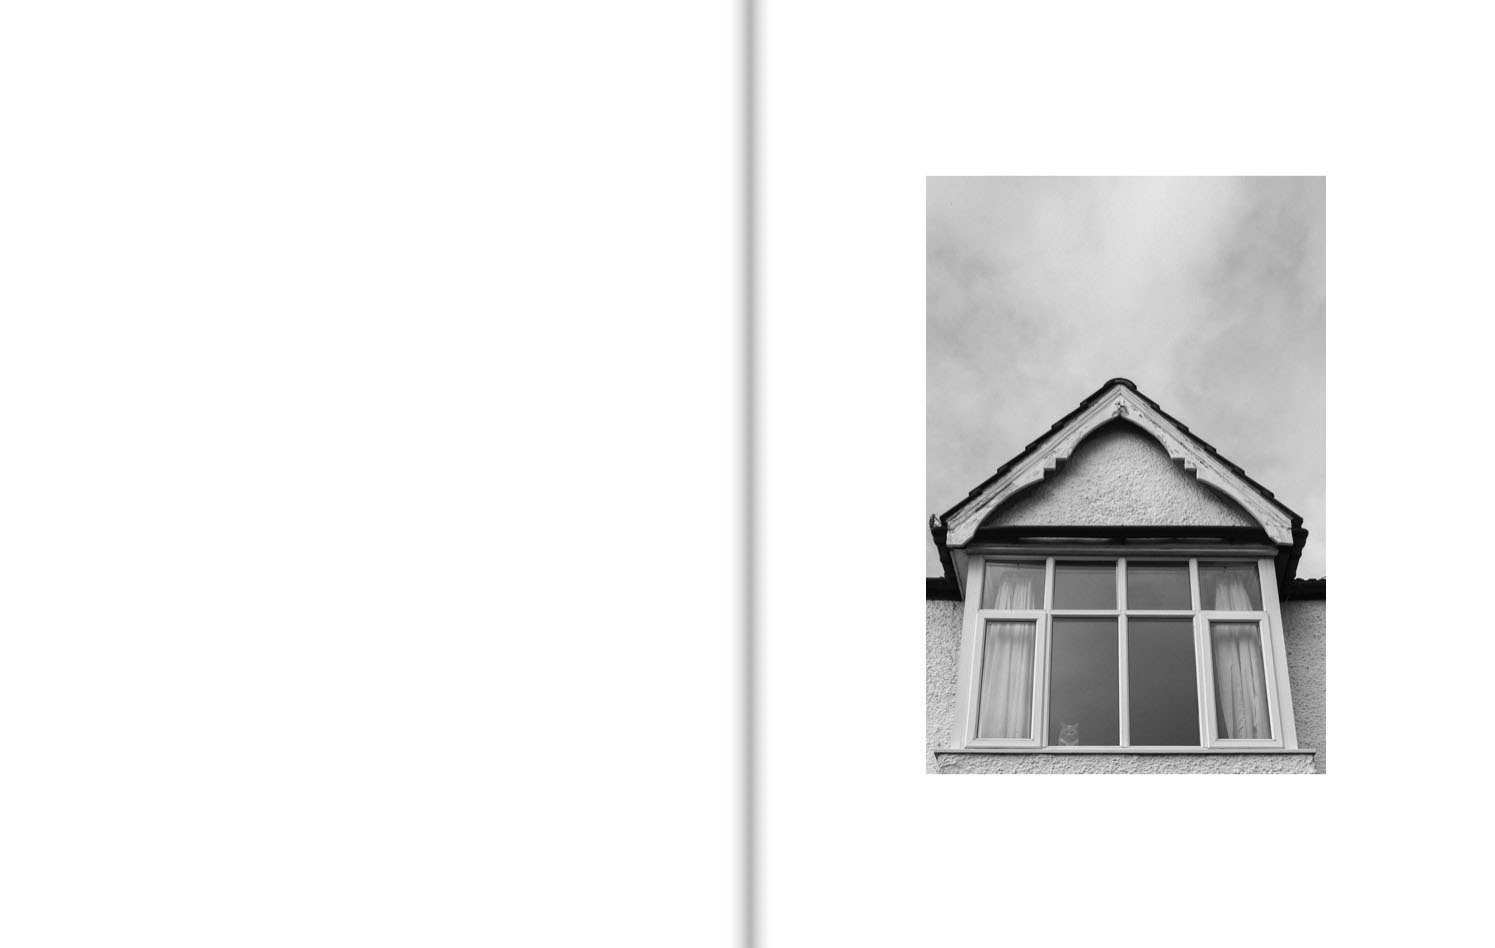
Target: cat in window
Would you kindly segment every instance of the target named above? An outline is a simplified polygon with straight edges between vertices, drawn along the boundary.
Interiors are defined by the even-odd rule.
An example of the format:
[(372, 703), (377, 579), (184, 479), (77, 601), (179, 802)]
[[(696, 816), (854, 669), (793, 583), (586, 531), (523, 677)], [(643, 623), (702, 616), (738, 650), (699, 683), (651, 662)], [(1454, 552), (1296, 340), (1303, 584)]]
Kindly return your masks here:
[(1067, 723), (1061, 722), (1059, 731), (1058, 742), (1060, 746), (1077, 746), (1079, 743), (1079, 736), (1078, 723)]

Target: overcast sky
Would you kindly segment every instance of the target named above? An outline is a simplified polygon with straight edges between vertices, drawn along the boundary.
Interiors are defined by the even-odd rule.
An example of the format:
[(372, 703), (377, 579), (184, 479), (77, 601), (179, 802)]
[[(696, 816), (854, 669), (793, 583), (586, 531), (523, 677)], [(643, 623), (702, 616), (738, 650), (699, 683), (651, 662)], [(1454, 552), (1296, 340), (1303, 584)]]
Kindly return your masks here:
[[(1302, 516), (1310, 534), (1297, 575), (1325, 576), (1325, 191), (1323, 178), (991, 178), (928, 178), (927, 196), (927, 513), (942, 513), (1111, 377), (1129, 377), (1150, 397)], [(927, 575), (942, 572), (926, 529)]]

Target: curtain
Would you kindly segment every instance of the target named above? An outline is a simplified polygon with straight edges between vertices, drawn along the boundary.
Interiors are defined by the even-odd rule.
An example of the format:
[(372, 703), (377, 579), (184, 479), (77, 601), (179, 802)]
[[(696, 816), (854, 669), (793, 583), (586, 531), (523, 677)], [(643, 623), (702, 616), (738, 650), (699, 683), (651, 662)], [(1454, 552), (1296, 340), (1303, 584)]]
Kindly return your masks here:
[(987, 563), (985, 571), (982, 598), (982, 609), (1022, 610), (1042, 608), (1045, 570), (1043, 563)]
[[(1220, 737), (1232, 739), (1271, 738), (1271, 731), (1258, 623), (1254, 622), (1211, 622), (1210, 629), (1214, 663), (1218, 729)], [(1246, 583), (1246, 576), (1223, 571), (1216, 587), (1213, 608), (1217, 610), (1246, 611), (1253, 607)]]
[[(1032, 696), (1036, 625), (1033, 621), (988, 621), (986, 625), (980, 708), (977, 735), (984, 738), (1027, 738), (1031, 736)], [(986, 573), (988, 608), (1003, 610), (1022, 610), (1038, 608), (1042, 597), (1042, 571), (1034, 576), (1031, 570), (1005, 569), (991, 563)]]
[(995, 594), (989, 599), (993, 604), (987, 608), (1002, 610), (1025, 610), (1038, 608), (1038, 602), (1042, 595), (1041, 586), (1035, 591), (1033, 583), (1028, 576), (1011, 571), (997, 574)]
[(1027, 738), (1031, 737), (1032, 693), (1036, 624), (1032, 621), (988, 621), (986, 627), (980, 710), (977, 735), (983, 738)]
[[(1254, 579), (1254, 573), (1226, 568), (1218, 570), (1213, 605), (1205, 604), (1203, 608), (1224, 611), (1253, 611), (1255, 607), (1248, 584)], [(1249, 568), (1254, 571), (1254, 567)]]

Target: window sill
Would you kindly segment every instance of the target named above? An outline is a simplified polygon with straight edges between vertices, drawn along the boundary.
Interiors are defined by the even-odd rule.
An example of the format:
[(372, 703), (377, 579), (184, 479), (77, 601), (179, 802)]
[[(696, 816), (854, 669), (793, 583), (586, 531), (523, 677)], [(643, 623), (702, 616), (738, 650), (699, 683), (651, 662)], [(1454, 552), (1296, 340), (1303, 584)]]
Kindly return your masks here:
[(969, 748), (934, 748), (934, 755), (979, 754), (1046, 755), (1102, 754), (1121, 756), (1148, 755), (1232, 755), (1249, 754), (1282, 755), (1305, 755), (1311, 758), (1317, 753), (1312, 749), (1254, 748), (1198, 748), (1192, 747), (1158, 748), (1074, 747), (1019, 748), (1000, 747), (973, 747)]
[(933, 749), (933, 772), (944, 774), (1311, 774), (1316, 772), (1316, 752), (1308, 749), (1252, 748), (1207, 749), (1202, 748), (1149, 749), (1088, 748), (997, 748)]

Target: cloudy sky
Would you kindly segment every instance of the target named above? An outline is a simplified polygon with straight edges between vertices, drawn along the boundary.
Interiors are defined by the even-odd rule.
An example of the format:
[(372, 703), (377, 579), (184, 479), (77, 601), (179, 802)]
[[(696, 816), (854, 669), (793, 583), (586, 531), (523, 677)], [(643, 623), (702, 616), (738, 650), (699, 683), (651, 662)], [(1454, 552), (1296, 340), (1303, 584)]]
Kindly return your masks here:
[[(1310, 534), (1297, 575), (1325, 576), (1325, 191), (1323, 178), (928, 178), (927, 193), (927, 512), (946, 510), (1108, 379), (1124, 376), (1303, 517)], [(926, 530), (927, 575), (942, 572)]]

